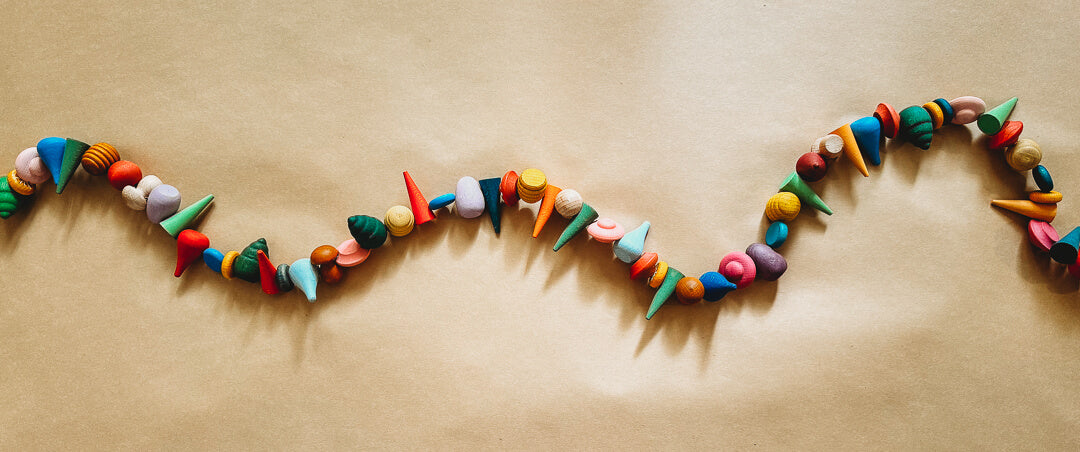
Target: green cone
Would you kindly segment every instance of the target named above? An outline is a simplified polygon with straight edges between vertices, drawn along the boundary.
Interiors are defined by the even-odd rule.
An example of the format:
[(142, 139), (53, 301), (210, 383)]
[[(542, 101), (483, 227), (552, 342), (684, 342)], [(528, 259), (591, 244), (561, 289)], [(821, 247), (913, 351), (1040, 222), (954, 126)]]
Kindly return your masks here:
[(832, 211), (820, 198), (809, 185), (808, 185), (800, 178), (796, 172), (792, 172), (784, 181), (778, 191), (785, 192), (789, 192), (794, 194), (799, 198), (802, 203), (809, 205), (823, 212), (828, 215), (832, 215)]
[(57, 181), (56, 193), (61, 194), (77, 169), (85, 152), (89, 149), (90, 145), (74, 139), (67, 138), (62, 160), (59, 180)]
[(986, 112), (978, 118), (977, 123), (979, 128), (984, 134), (991, 135), (998, 133), (1006, 119), (1009, 117), (1017, 102), (1018, 98), (1014, 97), (1013, 98), (998, 106)]
[(678, 283), (685, 275), (670, 266), (661, 285), (657, 290), (646, 316), (647, 320), (652, 318), (655, 313), (660, 309), (675, 290)]
[(160, 222), (160, 226), (164, 228), (169, 234), (175, 238), (179, 233), (185, 229), (203, 214), (215, 197), (211, 194), (178, 212), (166, 219)]
[(576, 235), (586, 228), (590, 224), (598, 218), (598, 214), (590, 205), (583, 203), (580, 211), (573, 219), (564, 230), (553, 247), (553, 251), (557, 251)]

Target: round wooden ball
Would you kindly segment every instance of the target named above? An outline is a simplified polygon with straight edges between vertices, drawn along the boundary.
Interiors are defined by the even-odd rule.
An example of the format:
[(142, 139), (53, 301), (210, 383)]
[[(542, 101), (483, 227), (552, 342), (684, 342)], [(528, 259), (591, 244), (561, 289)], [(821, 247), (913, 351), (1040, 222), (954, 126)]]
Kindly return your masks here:
[(137, 186), (142, 178), (142, 173), (140, 169), (135, 163), (125, 160), (121, 160), (112, 164), (108, 169), (107, 176), (110, 184), (117, 190), (122, 190), (127, 185)]
[(684, 277), (678, 281), (675, 291), (679, 302), (686, 305), (693, 304), (701, 300), (704, 295), (704, 287), (698, 278), (692, 277)]
[(796, 171), (803, 180), (809, 182), (815, 182), (822, 179), (826, 175), (828, 168), (825, 160), (820, 154), (813, 152), (807, 152), (798, 159), (796, 165)]

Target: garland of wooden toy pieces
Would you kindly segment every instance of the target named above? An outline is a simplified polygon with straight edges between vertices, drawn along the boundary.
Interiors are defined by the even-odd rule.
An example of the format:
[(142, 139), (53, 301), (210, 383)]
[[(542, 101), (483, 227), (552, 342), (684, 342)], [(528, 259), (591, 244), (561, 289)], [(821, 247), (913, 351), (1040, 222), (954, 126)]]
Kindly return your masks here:
[(697, 277), (687, 276), (643, 247), (651, 224), (647, 221), (629, 232), (611, 218), (601, 218), (577, 191), (551, 185), (541, 170), (508, 171), (504, 176), (479, 180), (465, 176), (457, 182), (456, 190), (427, 201), (407, 171), (403, 173), (411, 207), (392, 206), (381, 219), (365, 215), (351, 216), (347, 221), (352, 238), (336, 246), (321, 245), (308, 256), (276, 267), (271, 264), (266, 239), (260, 238), (239, 252), (213, 249), (207, 236), (189, 227), (209, 207), (214, 195), (209, 195), (182, 209), (180, 191), (151, 174), (144, 177), (138, 165), (121, 159), (115, 148), (105, 142), (91, 146), (77, 140), (49, 137), (20, 153), (6, 178), (0, 178), (0, 217), (7, 218), (51, 176), (60, 195), (79, 166), (92, 175), (104, 175), (130, 208), (145, 211), (149, 220), (177, 239), (176, 278), (199, 258), (212, 270), (224, 276), (261, 284), (263, 292), (274, 295), (297, 287), (314, 303), (317, 283), (335, 284), (343, 277), (343, 269), (359, 265), (390, 236), (407, 236), (415, 226), (434, 220), (436, 211), (452, 205), (459, 216), (474, 219), (486, 211), (497, 234), (500, 229), (500, 204), (541, 203), (531, 236), (537, 237), (554, 211), (571, 221), (552, 247), (556, 252), (584, 230), (598, 243), (612, 243), (616, 258), (630, 265), (629, 275), (632, 280), (645, 280), (656, 292), (645, 318), (651, 318), (673, 293), (681, 304), (720, 300), (731, 290), (745, 288), (756, 279), (775, 281), (788, 269), (786, 259), (777, 252), (788, 236), (788, 223), (796, 217), (804, 204), (830, 215), (832, 211), (808, 184), (821, 180), (841, 153), (865, 176), (869, 176), (863, 156), (873, 165), (880, 165), (879, 147), (885, 138), (901, 138), (920, 148), (929, 149), (933, 131), (949, 123), (962, 125), (977, 121), (978, 128), (989, 136), (988, 147), (1003, 150), (1006, 162), (1018, 172), (1030, 171), (1039, 190), (1029, 193), (1029, 200), (995, 200), (990, 204), (1030, 217), (1028, 228), (1031, 243), (1065, 266), (1072, 275), (1080, 278), (1080, 265), (1077, 260), (1080, 243), (1080, 227), (1060, 239), (1051, 223), (1062, 195), (1054, 190), (1051, 175), (1041, 163), (1041, 148), (1032, 139), (1019, 139), (1024, 124), (1007, 120), (1017, 101), (1015, 97), (988, 111), (981, 98), (966, 96), (947, 101), (942, 98), (898, 111), (886, 103), (879, 104), (872, 115), (849, 123), (816, 140), (796, 162), (795, 170), (782, 181), (778, 192), (767, 200), (764, 213), (770, 221), (763, 244), (754, 242), (743, 252), (730, 252), (722, 258), (717, 271), (706, 272)]

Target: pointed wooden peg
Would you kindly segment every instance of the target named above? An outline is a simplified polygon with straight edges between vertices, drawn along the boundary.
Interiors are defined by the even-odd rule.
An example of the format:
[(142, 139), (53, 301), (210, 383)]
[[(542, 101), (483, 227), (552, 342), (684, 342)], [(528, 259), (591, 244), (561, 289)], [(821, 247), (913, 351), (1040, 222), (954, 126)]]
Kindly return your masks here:
[(257, 258), (259, 269), (261, 289), (264, 293), (272, 295), (280, 293), (276, 280), (276, 269), (269, 259), (266, 253), (261, 250), (257, 250)]
[(832, 215), (832, 211), (820, 198), (809, 185), (808, 185), (800, 178), (796, 172), (792, 172), (784, 181), (780, 187), (779, 192), (790, 192), (798, 197), (802, 204), (810, 206), (828, 215)]
[(993, 200), (990, 205), (1005, 209), (1025, 216), (1034, 219), (1051, 223), (1056, 216), (1057, 210), (1057, 204), (1041, 204), (1033, 202), (1029, 200)]
[(984, 134), (991, 135), (998, 133), (1002, 126), (1013, 110), (1017, 102), (1018, 98), (1014, 97), (1013, 98), (998, 106), (984, 113), (978, 117), (977, 123), (979, 128)]
[(857, 142), (849, 123), (837, 129), (830, 134), (840, 136), (844, 142), (843, 151), (846, 156), (855, 166), (858, 171), (866, 177), (870, 177)]
[(203, 234), (197, 231), (189, 229), (185, 229), (179, 235), (177, 241), (177, 261), (174, 273), (174, 277), (180, 277), (189, 266), (196, 261), (201, 259), (204, 251), (209, 248), (209, 239)]
[(209, 195), (160, 222), (160, 226), (168, 232), (171, 236), (176, 237), (184, 229), (186, 229), (198, 219), (209, 207), (214, 198), (214, 195)]
[(434, 219), (434, 214), (428, 205), (427, 201), (415, 183), (408, 171), (403, 172), (412, 212), (414, 217), (415, 225), (421, 225)]
[(564, 230), (553, 247), (553, 251), (557, 251), (567, 243), (571, 239), (583, 230), (598, 218), (598, 214), (590, 205), (583, 203), (580, 211), (573, 219)]
[(648, 311), (646, 315), (647, 320), (652, 318), (655, 314), (665, 303), (669, 297), (673, 294), (678, 283), (685, 275), (676, 269), (669, 267), (663, 281), (655, 294)]
[(559, 187), (548, 184), (545, 189), (545, 193), (538, 211), (537, 217), (534, 223), (534, 228), (531, 236), (536, 239), (554, 211), (557, 195), (563, 190)]

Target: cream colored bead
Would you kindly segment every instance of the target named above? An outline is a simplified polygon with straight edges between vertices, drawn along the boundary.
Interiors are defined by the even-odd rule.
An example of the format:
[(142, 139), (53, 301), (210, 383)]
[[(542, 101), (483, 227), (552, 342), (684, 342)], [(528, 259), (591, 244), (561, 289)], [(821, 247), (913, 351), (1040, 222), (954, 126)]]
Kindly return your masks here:
[(568, 219), (571, 219), (579, 213), (583, 204), (583, 200), (580, 194), (576, 190), (570, 189), (566, 189), (561, 191), (560, 191), (555, 200), (555, 209), (560, 215)]
[(399, 237), (407, 235), (413, 230), (415, 218), (410, 208), (399, 205), (390, 208), (386, 213), (384, 223), (389, 233), (394, 236)]
[(844, 146), (844, 139), (838, 135), (830, 134), (817, 139), (811, 146), (811, 151), (822, 155), (824, 158), (829, 159), (837, 158), (841, 153)]
[(1036, 167), (1041, 162), (1042, 154), (1041, 149), (1035, 141), (1030, 139), (1020, 139), (1014, 146), (1005, 151), (1005, 158), (1010, 167), (1019, 172), (1030, 170)]

